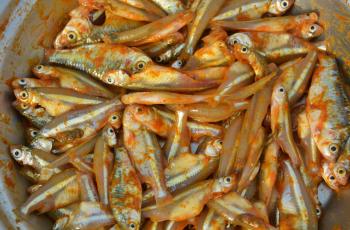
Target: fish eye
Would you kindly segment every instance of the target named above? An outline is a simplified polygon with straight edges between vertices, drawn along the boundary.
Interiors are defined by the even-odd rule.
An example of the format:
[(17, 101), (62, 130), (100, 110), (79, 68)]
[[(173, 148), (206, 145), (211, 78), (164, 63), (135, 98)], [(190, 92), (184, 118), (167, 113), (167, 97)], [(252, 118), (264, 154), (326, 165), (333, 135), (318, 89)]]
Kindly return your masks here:
[(26, 85), (26, 80), (24, 79), (19, 79), (19, 81), (18, 81), (20, 85)]
[(146, 64), (144, 61), (141, 61), (137, 62), (136, 66), (138, 70), (141, 70), (145, 68)]
[(137, 226), (133, 223), (130, 223), (129, 225), (130, 229), (135, 229), (136, 227)]
[(27, 99), (28, 97), (29, 96), (27, 91), (24, 91), (20, 92), (20, 97), (23, 99)]
[(162, 58), (160, 56), (156, 56), (155, 59), (156, 62), (161, 63), (162, 62)]
[(112, 77), (108, 77), (107, 80), (107, 81), (109, 84), (113, 84), (114, 83), (114, 79)]
[(43, 65), (38, 65), (34, 68), (37, 70), (42, 70), (43, 69)]
[(117, 121), (119, 117), (117, 115), (113, 115), (111, 118), (112, 123), (113, 122)]
[(339, 149), (338, 145), (334, 144), (331, 144), (329, 147), (330, 152), (334, 154), (337, 154), (339, 150)]
[(24, 110), (29, 108), (29, 105), (24, 103), (21, 103), (21, 109), (25, 109)]
[(140, 107), (138, 107), (137, 110), (138, 113), (142, 113), (143, 111), (144, 110)]
[(75, 32), (71, 31), (69, 33), (68, 31), (67, 37), (70, 42), (75, 42), (77, 38), (77, 34)]
[(22, 151), (18, 149), (14, 149), (12, 152), (13, 156), (16, 158), (20, 158), (22, 154)]
[(337, 169), (337, 173), (340, 175), (344, 175), (346, 171), (343, 167), (341, 167)]
[(241, 52), (243, 53), (247, 53), (248, 52), (248, 48), (244, 46), (243, 48), (242, 46)]
[(285, 9), (289, 7), (289, 2), (285, 0), (286, 1), (282, 1), (281, 4), (282, 8)]
[(281, 87), (277, 90), (281, 93), (284, 93), (285, 91), (286, 90), (282, 87)]
[(230, 184), (232, 182), (232, 178), (230, 177), (225, 177), (224, 180), (225, 183)]
[(114, 132), (113, 128), (108, 128), (107, 132), (108, 132), (109, 135), (113, 135), (114, 133)]
[(336, 180), (334, 179), (336, 178), (332, 175), (328, 178), (332, 181)]
[(311, 25), (310, 28), (310, 32), (312, 33), (316, 32), (317, 29), (315, 25)]
[(182, 60), (176, 60), (172, 65), (172, 67), (178, 69), (182, 67), (184, 63), (183, 62)]
[(39, 131), (33, 130), (30, 132), (31, 137), (32, 136), (33, 137), (37, 136), (38, 132)]
[(234, 39), (233, 42), (234, 45), (239, 43), (238, 39)]

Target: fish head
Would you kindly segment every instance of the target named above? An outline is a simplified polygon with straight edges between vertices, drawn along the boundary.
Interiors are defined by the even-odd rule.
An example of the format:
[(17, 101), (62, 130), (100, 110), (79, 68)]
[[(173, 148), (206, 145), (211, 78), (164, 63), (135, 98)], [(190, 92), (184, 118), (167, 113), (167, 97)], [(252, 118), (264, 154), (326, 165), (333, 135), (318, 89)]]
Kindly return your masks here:
[(235, 176), (227, 176), (225, 177), (219, 178), (214, 181), (213, 190), (214, 193), (218, 195), (220, 195), (228, 192), (232, 190), (235, 185), (237, 184), (237, 180)]
[(130, 78), (129, 74), (122, 70), (112, 70), (102, 76), (102, 81), (108, 84), (112, 85), (121, 86), (119, 87), (127, 86), (130, 82), (131, 79)]
[(311, 22), (307, 22), (309, 23), (304, 23), (301, 27), (300, 34), (301, 32), (300, 36), (304, 39), (309, 40), (320, 36), (324, 33), (324, 29), (319, 25), (315, 23)]
[(223, 143), (222, 139), (218, 139), (216, 138), (211, 140), (206, 144), (206, 146), (204, 152), (204, 154), (210, 157), (219, 157), (220, 153), (221, 152), (223, 147)]
[(11, 155), (15, 161), (22, 165), (27, 165), (31, 166), (33, 163), (33, 157), (31, 153), (31, 149), (25, 146), (21, 145), (11, 145), (10, 147), (10, 151)]
[(22, 88), (30, 86), (29, 83), (28, 79), (29, 80), (30, 79), (22, 78), (16, 78), (11, 82), (11, 86), (14, 88)]
[(107, 143), (110, 147), (115, 146), (117, 143), (117, 136), (115, 131), (111, 125), (109, 124), (107, 124), (104, 129), (103, 131), (103, 135)]
[(121, 127), (122, 121), (122, 116), (120, 111), (115, 111), (117, 112), (113, 112), (109, 117), (108, 120), (108, 124), (113, 127), (113, 128), (118, 129)]
[(48, 76), (54, 76), (54, 71), (53, 67), (49, 66), (41, 65), (37, 65), (33, 67), (32, 71), (36, 76), (40, 78), (42, 77), (44, 78)]
[(253, 43), (250, 37), (245, 33), (235, 33), (227, 38), (227, 41), (226, 41), (229, 46), (234, 46), (236, 44), (240, 44), (245, 46), (249, 48), (253, 47)]
[(16, 109), (17, 110), (22, 114), (27, 110), (30, 109), (30, 105), (26, 103), (24, 103), (18, 100), (14, 101), (12, 104)]
[(253, 50), (245, 45), (238, 43), (237, 42), (234, 46), (233, 51), (234, 49), (234, 53), (237, 59), (241, 61), (248, 62), (250, 56), (253, 55)]
[(281, 84), (276, 84), (273, 89), (272, 98), (272, 103), (275, 103), (275, 105), (283, 106), (284, 104), (288, 103), (288, 93), (284, 86)]
[(135, 209), (127, 207), (124, 207), (123, 210), (118, 213), (117, 218), (116, 218), (118, 223), (123, 229), (134, 230), (139, 229), (140, 227), (140, 222), (141, 218), (140, 213), (138, 213)]
[(29, 142), (35, 138), (39, 133), (39, 130), (35, 128), (31, 127), (27, 129), (26, 130), (26, 135), (28, 140), (30, 140)]
[(135, 55), (135, 57), (130, 58), (130, 69), (133, 74), (138, 73), (144, 70), (148, 66), (152, 64), (153, 64), (153, 62), (151, 58), (150, 58), (146, 55), (140, 51), (141, 52), (137, 52), (133, 55)]
[(154, 113), (152, 109), (144, 105), (131, 105), (130, 107), (129, 105), (129, 110), (136, 119), (136, 120), (144, 122), (153, 121), (151, 120), (155, 118)]
[(346, 142), (344, 150), (340, 156), (335, 164), (333, 171), (334, 174), (338, 182), (342, 185), (347, 186), (350, 175), (350, 151), (350, 137)]
[(24, 89), (15, 89), (14, 92), (15, 95), (18, 100), (23, 103), (30, 104), (31, 104), (31, 103), (33, 99), (33, 93), (31, 91)]
[(295, 0), (272, 0), (269, 6), (268, 12), (274, 15), (281, 15), (287, 12), (293, 5)]
[(72, 18), (67, 24), (63, 30), (59, 33), (54, 42), (54, 48), (57, 49), (61, 49), (74, 47), (88, 42), (88, 37), (91, 31), (91, 24), (88, 19), (84, 18)]
[(321, 175), (324, 180), (329, 187), (334, 190), (338, 191), (340, 186), (340, 185), (337, 180), (334, 173), (333, 174), (334, 165), (333, 163), (327, 162), (323, 162), (321, 170)]

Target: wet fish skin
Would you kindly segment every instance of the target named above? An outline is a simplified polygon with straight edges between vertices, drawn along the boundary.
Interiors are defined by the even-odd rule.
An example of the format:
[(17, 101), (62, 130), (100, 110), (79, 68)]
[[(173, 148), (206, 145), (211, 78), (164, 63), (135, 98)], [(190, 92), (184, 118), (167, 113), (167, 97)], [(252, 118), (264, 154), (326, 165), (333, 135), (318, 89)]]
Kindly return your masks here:
[(185, 189), (181, 191), (174, 196), (173, 201), (161, 207), (156, 207), (155, 205), (146, 207), (142, 209), (144, 216), (149, 218), (154, 221), (172, 220), (176, 221), (180, 221), (185, 220), (189, 218), (194, 217), (200, 213), (204, 206), (208, 201), (212, 199), (220, 196), (226, 193), (231, 190), (235, 179), (232, 177), (227, 177), (214, 180), (208, 180), (200, 182)]
[(17, 100), (12, 103), (12, 104), (19, 113), (29, 120), (31, 124), (38, 128), (41, 128), (52, 120), (54, 118), (50, 115), (49, 115), (47, 111), (43, 108), (42, 107), (38, 108), (29, 104), (21, 102)]
[(193, 79), (189, 75), (180, 72), (172, 68), (155, 65), (149, 65), (141, 72), (130, 76), (121, 74), (115, 74), (111, 73), (102, 78), (105, 83), (129, 89), (138, 90), (162, 90), (178, 92), (186, 92), (199, 91), (217, 86), (217, 84), (215, 81), (205, 80), (202, 81)]
[(272, 0), (274, 1), (266, 0), (259, 0), (261, 1), (230, 2), (226, 3), (223, 7), (219, 13), (213, 20), (249, 20), (261, 18), (265, 13), (269, 13), (275, 15), (282, 15), (287, 11), (293, 6), (294, 0)]
[(319, 65), (316, 69), (312, 77), (312, 81), (307, 99), (306, 110), (307, 115), (311, 130), (312, 135), (323, 157), (332, 162), (335, 162), (339, 156), (343, 154), (345, 150), (344, 147), (350, 136), (349, 125), (350, 103), (343, 86), (343, 80), (339, 72), (336, 61), (334, 58), (327, 56), (323, 54), (319, 54)]
[(44, 87), (59, 87), (59, 85), (57, 81), (53, 80), (46, 80), (31, 78), (13, 78), (15, 79), (11, 82), (11, 86), (16, 89), (17, 88), (27, 88)]
[(151, 0), (159, 6), (168, 14), (175, 14), (184, 10), (185, 8), (183, 4), (180, 0)]
[[(39, 135), (46, 137), (54, 137), (62, 133), (78, 129), (84, 132), (82, 139), (86, 139), (86, 138), (95, 134), (101, 129), (103, 128), (106, 123), (112, 122), (118, 127), (120, 120), (121, 116), (119, 111), (122, 110), (123, 106), (118, 98), (115, 98), (104, 103), (88, 107), (83, 109), (70, 112), (57, 117), (54, 119), (40, 130)], [(94, 124), (87, 121), (93, 120), (94, 118)]]
[(126, 107), (123, 116), (123, 127), (124, 131), (123, 136), (124, 144), (129, 153), (132, 160), (140, 176), (141, 181), (150, 185), (154, 191), (156, 200), (158, 206), (167, 203), (173, 199), (167, 188), (165, 182), (165, 178), (163, 170), (164, 169), (163, 162), (163, 158), (160, 147), (155, 135), (147, 130), (138, 123), (133, 116), (132, 111), (130, 111), (132, 107)]
[(52, 116), (57, 116), (69, 111), (89, 105), (97, 104), (101, 103), (105, 101), (105, 99), (85, 94), (82, 94), (70, 89), (60, 88), (55, 88), (41, 87), (39, 88), (15, 89), (14, 93), (17, 99), (23, 103), (34, 105), (39, 105), (44, 108)]
[(276, 141), (280, 146), (283, 151), (287, 153), (296, 167), (300, 166), (301, 162), (301, 158), (300, 151), (298, 147), (295, 142), (292, 131), (291, 120), (288, 98), (288, 93), (284, 87), (280, 84), (276, 84), (273, 89), (271, 108), (271, 126), (272, 132)]
[(38, 77), (44, 79), (57, 79), (61, 87), (73, 89), (78, 92), (111, 99), (115, 97), (116, 95), (99, 82), (93, 79), (88, 75), (83, 72), (71, 69), (61, 67), (45, 65), (38, 65), (33, 67), (32, 72)]
[(109, 190), (109, 196), (110, 204), (114, 217), (118, 224), (121, 229), (140, 229), (141, 219), (141, 211), (142, 191), (141, 184), (138, 178), (136, 171), (133, 166), (129, 158), (127, 150), (123, 147), (115, 147), (114, 150), (115, 161), (111, 176), (111, 180)]
[(72, 169), (68, 169), (53, 177), (44, 185), (36, 191), (30, 195), (26, 202), (21, 206), (21, 212), (26, 215), (34, 211), (38, 211), (42, 213), (55, 209), (60, 208), (78, 201), (79, 199), (80, 189), (78, 184), (76, 180), (76, 172)]
[(60, 64), (80, 70), (81, 70), (89, 74), (98, 79), (102, 79), (104, 75), (112, 73), (116, 71), (123, 71), (128, 74), (132, 74), (140, 71), (153, 61), (141, 51), (136, 48), (130, 48), (126, 46), (117, 44), (109, 44), (101, 43), (99, 44), (93, 44), (77, 47), (72, 49), (56, 50), (46, 50), (45, 57), (49, 63)]

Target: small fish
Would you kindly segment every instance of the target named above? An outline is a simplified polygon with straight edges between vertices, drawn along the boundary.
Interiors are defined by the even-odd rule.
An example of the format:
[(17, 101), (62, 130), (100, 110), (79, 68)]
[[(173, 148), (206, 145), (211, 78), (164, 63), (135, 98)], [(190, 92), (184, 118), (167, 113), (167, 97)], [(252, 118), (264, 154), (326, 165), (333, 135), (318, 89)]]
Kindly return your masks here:
[(105, 37), (105, 41), (111, 43), (122, 43), (135, 46), (143, 45), (149, 43), (157, 42), (166, 37), (176, 32), (186, 25), (191, 21), (193, 17), (193, 13), (189, 11), (184, 11), (173, 15), (169, 15), (158, 20), (135, 29), (117, 33)]
[(118, 74), (114, 75), (113, 73), (109, 74), (102, 78), (105, 83), (129, 89), (138, 90), (162, 90), (184, 92), (200, 91), (206, 89), (212, 88), (218, 85), (215, 81), (205, 81), (195, 80), (186, 74), (180, 72), (175, 69), (167, 67), (156, 65), (150, 65), (141, 72), (130, 76)]
[(197, 95), (181, 94), (168, 92), (164, 92), (158, 91), (160, 92), (153, 91), (155, 92), (142, 92), (130, 93), (121, 97), (121, 99), (124, 104), (130, 105), (128, 104), (134, 104), (153, 105), (162, 104), (166, 105), (171, 104), (192, 104), (201, 102), (205, 102), (209, 101), (212, 97), (211, 95)]
[(237, 43), (241, 44), (250, 48), (258, 50), (264, 54), (264, 56), (268, 61), (276, 63), (281, 63), (303, 56), (313, 50), (316, 50), (317, 46), (313, 45), (306, 41), (291, 34), (282, 32), (240, 32), (232, 35), (227, 39), (227, 43), (231, 46), (233, 46)]
[(290, 161), (288, 160), (283, 162), (283, 170), (282, 189), (278, 203), (279, 215), (279, 222), (280, 228), (285, 229), (293, 228), (296, 229), (318, 229), (318, 221), (315, 210), (313, 206), (312, 200), (307, 190), (303, 180), (299, 172), (295, 169)]
[(58, 174), (50, 179), (47, 183), (42, 186), (36, 191), (30, 195), (26, 202), (21, 206), (21, 212), (26, 215), (35, 211), (39, 211), (40, 213), (44, 213), (52, 210), (60, 208), (78, 201), (80, 197), (80, 190), (79, 186), (77, 182), (77, 176), (75, 170), (69, 169)]
[(272, 132), (276, 141), (280, 146), (283, 151), (287, 153), (296, 167), (300, 166), (301, 162), (301, 156), (298, 147), (295, 142), (292, 131), (291, 118), (288, 100), (288, 93), (284, 87), (280, 84), (276, 84), (273, 89), (272, 99), (271, 106), (271, 126)]
[(184, 69), (198, 69), (210, 67), (221, 66), (226, 66), (230, 64), (234, 61), (234, 57), (233, 55), (228, 48), (224, 40), (219, 40), (205, 46), (197, 50), (194, 53), (188, 60), (185, 66), (184, 65)]
[(48, 123), (53, 119), (53, 117), (49, 115), (45, 109), (41, 107), (33, 106), (29, 104), (21, 102), (17, 100), (12, 103), (12, 104), (20, 114), (26, 118), (33, 125), (38, 128), (41, 128)]
[(84, 140), (90, 136), (94, 135), (108, 123), (117, 129), (121, 126), (121, 116), (120, 111), (123, 107), (119, 99), (116, 98), (101, 104), (91, 106), (83, 109), (70, 112), (57, 117), (54, 119), (40, 130), (39, 135), (45, 137), (50, 137), (54, 138), (62, 134), (69, 133), (69, 131), (80, 130), (84, 133), (79, 140)]
[(209, 0), (204, 0), (199, 3), (197, 10), (196, 8), (196, 14), (193, 20), (193, 21), (189, 27), (189, 29), (186, 41), (186, 45), (179, 59), (182, 60), (182, 59), (187, 60), (194, 52), (198, 42), (200, 39), (209, 22), (217, 13), (220, 9), (224, 2), (224, 0), (215, 0), (217, 1)]
[(171, 132), (164, 147), (166, 159), (170, 162), (173, 159), (179, 154), (186, 152), (189, 152), (190, 141), (189, 130), (187, 126), (188, 114), (186, 110), (180, 110), (182, 109), (175, 111), (176, 119), (175, 118), (175, 123)]
[[(130, 110), (134, 116), (134, 118), (149, 130), (153, 132), (162, 137), (168, 137), (170, 134), (173, 126), (174, 126), (176, 118), (175, 114), (166, 111), (160, 110), (154, 107), (150, 107), (143, 105), (133, 105), (129, 106)], [(187, 125), (189, 129), (191, 138), (196, 140), (204, 136), (217, 137), (221, 135), (222, 131), (221, 127), (213, 124), (206, 124), (193, 121), (188, 121)]]
[(212, 19), (215, 20), (230, 20), (234, 21), (237, 20), (241, 21), (246, 20), (251, 20), (261, 18), (265, 13), (269, 13), (275, 15), (281, 15), (287, 12), (294, 4), (294, 0), (263, 0), (257, 1), (234, 1), (225, 3), (221, 10), (217, 16)]
[(181, 108), (187, 111), (189, 117), (196, 121), (201, 122), (217, 122), (225, 120), (231, 117), (234, 113), (248, 109), (249, 101), (247, 100), (242, 100), (240, 101), (235, 101), (223, 102), (215, 106), (213, 106), (207, 103), (199, 103), (187, 105), (168, 105), (167, 107), (172, 110), (176, 110), (177, 108)]
[(272, 141), (268, 144), (263, 153), (263, 160), (261, 166), (259, 180), (259, 199), (267, 206), (269, 206), (271, 202), (273, 191), (274, 188), (277, 180), (278, 172), (278, 161), (280, 153), (280, 148), (276, 141), (272, 140), (270, 140)]
[(310, 51), (304, 59), (297, 63), (284, 70), (278, 79), (276, 84), (282, 85), (288, 93), (288, 97), (290, 106), (292, 106), (299, 101), (306, 91), (310, 81), (315, 66), (317, 61), (317, 51)]
[(304, 110), (297, 115), (297, 130), (298, 136), (300, 140), (300, 143), (304, 151), (304, 159), (307, 170), (314, 182), (318, 183), (320, 181), (321, 161), (321, 154), (315, 143), (314, 139), (312, 137), (310, 127), (305, 110)]
[(183, 34), (179, 32), (175, 32), (175, 33), (169, 35), (161, 40), (160, 41), (148, 44), (138, 47), (138, 48), (142, 50), (149, 56), (156, 59), (154, 60), (157, 61), (157, 57), (166, 51), (173, 46), (180, 43), (184, 41), (184, 36)]
[(11, 85), (14, 89), (19, 88), (28, 88), (45, 87), (58, 87), (60, 86), (57, 81), (53, 80), (47, 80), (31, 78), (14, 78), (14, 79), (11, 83)]
[(184, 11), (185, 8), (182, 2), (183, 1), (177, 0), (150, 0), (153, 2), (163, 9), (167, 14), (174, 14), (178, 13), (182, 11)]
[(131, 48), (126, 46), (116, 44), (116, 45), (102, 43), (100, 44), (94, 44), (77, 47), (77, 48), (61, 50), (47, 50), (45, 55), (48, 62), (51, 63), (60, 64), (81, 70), (89, 74), (98, 79), (102, 79), (103, 76), (113, 73), (122, 71), (125, 74), (132, 74), (143, 70), (148, 64), (152, 63), (152, 60), (141, 51), (135, 48)]
[(255, 73), (255, 79), (258, 80), (265, 76), (269, 73), (269, 69), (267, 61), (265, 57), (261, 54), (252, 48), (248, 48), (247, 46), (242, 45), (238, 43), (234, 45), (234, 53), (237, 59), (250, 65), (254, 71)]
[(350, 175), (350, 139), (348, 139), (346, 143), (344, 148), (345, 150), (343, 154), (339, 157), (335, 165), (333, 170), (337, 180), (340, 184), (344, 186), (348, 184), (348, 182)]
[(99, 104), (105, 101), (105, 99), (85, 94), (82, 94), (70, 89), (60, 88), (52, 88), (43, 87), (39, 88), (15, 89), (14, 93), (16, 97), (20, 102), (32, 105), (39, 105), (44, 108), (52, 116), (57, 116), (69, 111), (88, 105)]
[(350, 105), (349, 100), (343, 87), (344, 83), (337, 66), (336, 60), (333, 58), (319, 53), (319, 61), (320, 63), (313, 74), (312, 81), (307, 99), (306, 109), (307, 115), (311, 130), (312, 135), (323, 157), (329, 161), (335, 162), (342, 153), (349, 150), (344, 148), (350, 137), (349, 123)]
[(38, 182), (44, 182), (48, 180), (53, 175), (61, 172), (62, 171), (58, 168), (52, 168), (52, 170), (45, 170), (46, 167), (57, 159), (57, 156), (52, 155), (50, 152), (45, 152), (39, 149), (34, 149), (21, 145), (13, 145), (10, 147), (10, 151), (12, 156), (16, 162), (23, 166), (28, 166), (33, 169), (36, 173), (39, 173)]
[(100, 200), (99, 199), (97, 191), (94, 180), (93, 179), (93, 175), (89, 173), (85, 173), (78, 171), (77, 174), (77, 178), (81, 191), (81, 195), (80, 193), (81, 199), (81, 201), (84, 201), (97, 202)]
[(114, 148), (114, 152), (115, 158), (114, 167), (111, 176), (111, 180), (109, 190), (109, 194), (110, 206), (112, 210), (114, 216), (117, 223), (121, 229), (140, 229), (141, 215), (142, 187), (136, 172), (129, 158), (127, 150), (124, 147)]
[(133, 116), (132, 111), (130, 111), (129, 107), (126, 107), (123, 116), (123, 136), (124, 144), (129, 153), (134, 164), (140, 176), (141, 181), (150, 185), (154, 191), (156, 200), (158, 206), (162, 205), (171, 201), (172, 197), (168, 190), (166, 186), (164, 173), (163, 158), (161, 150), (157, 139), (155, 135), (147, 130), (138, 123)]
[(323, 32), (323, 29), (317, 23), (319, 19), (318, 15), (313, 12), (312, 13), (293, 16), (274, 17), (259, 19), (248, 21), (216, 21), (212, 22), (212, 26), (220, 26), (226, 29), (233, 30), (245, 31), (266, 32), (287, 32), (304, 39), (309, 39), (320, 36)]
[(38, 65), (33, 67), (32, 71), (37, 77), (45, 79), (57, 79), (61, 87), (65, 88), (69, 88), (81, 93), (88, 94), (92, 95), (111, 99), (112, 98), (117, 96), (102, 84), (100, 82), (93, 79), (88, 75), (83, 72), (71, 69), (54, 66), (44, 65)]
[(185, 220), (198, 215), (202, 210), (205, 204), (210, 200), (220, 196), (230, 191), (232, 188), (234, 182), (234, 178), (229, 176), (229, 177), (220, 178), (215, 180), (213, 179), (200, 182), (189, 187), (179, 192), (174, 196), (173, 201), (167, 204), (160, 207), (154, 206), (156, 205), (146, 207), (142, 209), (143, 215), (149, 218), (153, 221), (160, 221), (169, 220), (180, 221)]
[(246, 214), (250, 214), (262, 219), (262, 215), (259, 211), (250, 201), (243, 197), (238, 194), (238, 193), (232, 191), (220, 197), (212, 200), (208, 202), (207, 206), (211, 209), (216, 211), (219, 214), (225, 217), (228, 221), (233, 222), (239, 215)]
[[(191, 185), (205, 179), (210, 175), (214, 173), (218, 165), (220, 152), (222, 148), (222, 144), (220, 139), (213, 138), (215, 139), (209, 139), (206, 143), (203, 150), (199, 153), (195, 154), (189, 153), (183, 153), (179, 155), (169, 162), (168, 166), (164, 170), (166, 181), (166, 185), (169, 191), (173, 192)], [(143, 207), (151, 202), (154, 195), (153, 190), (147, 190), (143, 194), (142, 199)]]
[[(65, 26), (63, 30), (59, 33), (55, 39), (54, 44), (54, 49), (60, 49), (76, 47), (82, 45), (90, 44), (95, 43), (102, 42), (104, 37), (113, 33), (133, 29), (144, 25), (144, 22), (136, 21), (121, 17), (115, 15), (108, 11), (103, 11), (103, 13), (98, 16), (96, 20), (91, 20), (90, 17), (97, 16), (98, 11), (95, 13), (87, 8), (82, 6), (72, 10), (75, 11), (70, 14), (71, 18)], [(76, 17), (76, 16), (72, 14), (77, 14), (75, 13), (83, 14), (83, 16)]]
[[(109, 180), (112, 172), (113, 166), (113, 154), (106, 140), (105, 135), (102, 135), (97, 139), (94, 150), (93, 165), (93, 171), (94, 171), (97, 188), (101, 203), (107, 206), (109, 205), (108, 193), (109, 191)], [(113, 129), (106, 128), (101, 132), (105, 133), (108, 132), (108, 136), (111, 130), (113, 131), (112, 135), (115, 136)]]
[(255, 169), (259, 163), (259, 160), (263, 150), (266, 137), (266, 133), (265, 129), (262, 127), (256, 132), (255, 137), (251, 143), (251, 144), (247, 158), (244, 168), (243, 168), (241, 176), (239, 180), (238, 185), (237, 191), (242, 192), (255, 178), (253, 175)]
[(104, 206), (98, 202), (88, 202), (84, 201), (79, 203), (70, 215), (69, 220), (64, 229), (82, 229), (80, 230), (97, 229), (103, 228), (115, 224), (115, 221), (109, 209)]

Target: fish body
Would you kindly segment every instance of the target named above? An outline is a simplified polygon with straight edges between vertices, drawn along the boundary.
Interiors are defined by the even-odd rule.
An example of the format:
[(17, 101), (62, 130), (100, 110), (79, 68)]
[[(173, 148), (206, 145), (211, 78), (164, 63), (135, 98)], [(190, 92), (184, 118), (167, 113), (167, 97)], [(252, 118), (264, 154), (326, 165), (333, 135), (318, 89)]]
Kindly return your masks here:
[(38, 128), (41, 128), (51, 121), (53, 118), (45, 109), (41, 107), (37, 107), (26, 103), (23, 103), (17, 100), (13, 102), (13, 105), (19, 113), (25, 117), (31, 124)]
[(111, 176), (111, 181), (109, 189), (109, 196), (110, 204), (114, 217), (121, 229), (140, 229), (141, 219), (141, 211), (142, 191), (141, 184), (138, 178), (136, 171), (133, 166), (129, 158), (127, 150), (124, 147), (114, 148), (114, 156), (115, 160), (114, 165)]
[(344, 84), (337, 66), (336, 60), (334, 58), (323, 55), (319, 55), (320, 64), (315, 70), (307, 99), (306, 111), (311, 130), (312, 136), (316, 143), (323, 157), (332, 162), (335, 162), (342, 153), (348, 151), (345, 147), (347, 140), (348, 142), (350, 131), (349, 121), (350, 107), (349, 100), (344, 89), (343, 84)]
[(59, 85), (64, 88), (69, 88), (81, 93), (112, 99), (116, 95), (108, 89), (102, 84), (83, 72), (71, 69), (54, 66), (44, 65), (37, 65), (32, 70), (35, 75), (40, 78), (47, 79), (56, 79), (59, 81)]
[(81, 70), (89, 74), (98, 79), (102, 79), (103, 76), (116, 72), (121, 71), (125, 72), (125, 74), (132, 74), (141, 71), (148, 64), (152, 63), (152, 60), (141, 51), (135, 48), (131, 48), (123, 45), (115, 44), (109, 44), (102, 43), (98, 44), (93, 44), (77, 47), (72, 49), (56, 50), (46, 50), (46, 56), (48, 63), (60, 64), (80, 70)]

